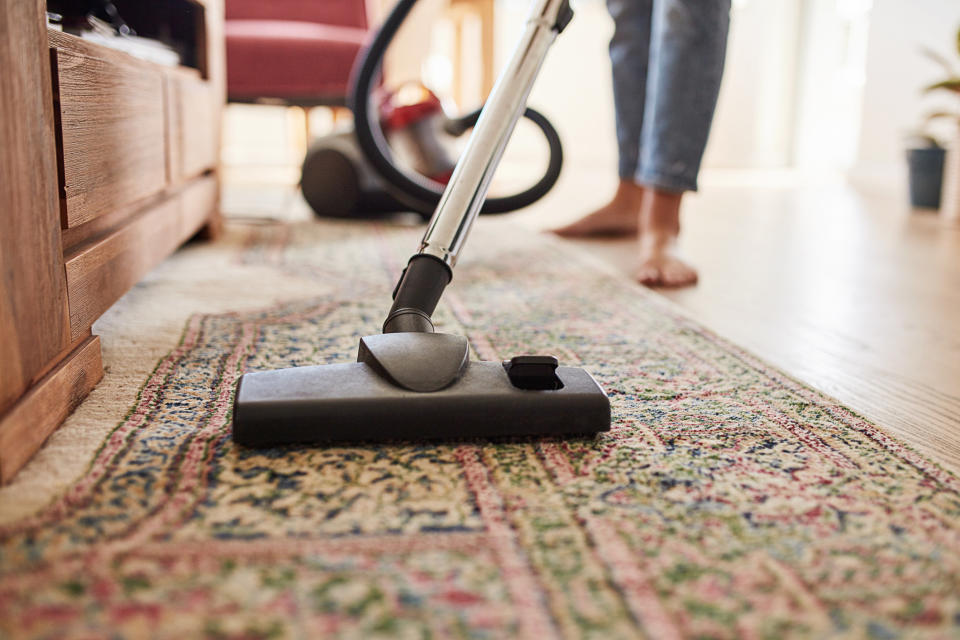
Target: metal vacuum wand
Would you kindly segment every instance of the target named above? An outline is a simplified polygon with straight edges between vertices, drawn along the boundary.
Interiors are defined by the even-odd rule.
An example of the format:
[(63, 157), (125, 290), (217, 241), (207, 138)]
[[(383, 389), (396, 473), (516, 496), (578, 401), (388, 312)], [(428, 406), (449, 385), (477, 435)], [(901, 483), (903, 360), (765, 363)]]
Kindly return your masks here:
[(542, 0), (535, 7), (526, 24), (525, 32), (516, 47), (510, 61), (501, 74), (488, 99), (460, 160), (426, 230), (420, 249), (421, 254), (434, 256), (453, 267), (482, 205), (497, 167), (515, 127), (524, 110), (530, 92), (548, 51), (558, 34), (566, 25), (572, 16), (568, 0)]
[(527, 99), (549, 49), (556, 37), (572, 19), (573, 13), (567, 0), (537, 0), (527, 21), (525, 32), (516, 46), (509, 62), (499, 76), (439, 203), (428, 225), (418, 253), (412, 257), (394, 292), (394, 302), (383, 328), (384, 333), (417, 331), (432, 332), (433, 328), (430, 318), (444, 289), (452, 277), (452, 270), (481, 208), (497, 167), (515, 127), (525, 108)]

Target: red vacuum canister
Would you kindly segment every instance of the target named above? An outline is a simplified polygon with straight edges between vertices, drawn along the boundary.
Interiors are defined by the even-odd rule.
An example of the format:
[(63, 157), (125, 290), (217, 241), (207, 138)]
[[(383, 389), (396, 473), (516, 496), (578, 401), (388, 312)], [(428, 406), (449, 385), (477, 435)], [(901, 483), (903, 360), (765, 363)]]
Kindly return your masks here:
[[(307, 151), (302, 168), (301, 190), (308, 203), (318, 215), (335, 217), (370, 216), (410, 210), (410, 206), (395, 197), (394, 193), (367, 163), (357, 145), (353, 129), (347, 129), (316, 139)], [(441, 142), (443, 137), (451, 138), (444, 128), (448, 121), (438, 97), (420, 83), (410, 83), (391, 91), (382, 91), (374, 96), (380, 118), (380, 126), (398, 164), (444, 185), (448, 182), (456, 162)]]
[(455, 163), (441, 143), (439, 134), (443, 129), (445, 115), (441, 102), (437, 96), (422, 84), (410, 83), (396, 90), (384, 94), (380, 101), (379, 110), (381, 126), (392, 149), (417, 172), (439, 183), (446, 184), (450, 179)]

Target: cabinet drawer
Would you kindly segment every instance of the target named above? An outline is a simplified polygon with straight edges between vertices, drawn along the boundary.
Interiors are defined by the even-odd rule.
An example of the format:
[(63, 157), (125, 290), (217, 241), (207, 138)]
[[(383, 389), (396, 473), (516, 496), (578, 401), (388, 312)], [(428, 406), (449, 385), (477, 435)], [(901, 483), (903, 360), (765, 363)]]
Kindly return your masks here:
[(162, 72), (150, 65), (142, 64), (124, 54), (100, 48), (64, 36), (59, 38), (54, 50), (61, 154), (63, 166), (62, 177), (63, 221), (65, 227), (73, 227), (157, 193), (167, 185), (167, 147), (165, 138), (164, 85)]
[(174, 182), (190, 178), (215, 168), (218, 163), (219, 133), (219, 105), (212, 84), (192, 74), (183, 72), (172, 72), (167, 77), (168, 123), (170, 142), (170, 180)]

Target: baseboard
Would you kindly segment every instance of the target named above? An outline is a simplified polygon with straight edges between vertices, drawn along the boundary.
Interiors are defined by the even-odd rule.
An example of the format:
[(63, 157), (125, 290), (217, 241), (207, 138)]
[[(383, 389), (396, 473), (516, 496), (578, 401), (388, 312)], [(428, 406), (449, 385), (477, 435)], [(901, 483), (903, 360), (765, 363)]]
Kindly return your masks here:
[(41, 447), (46, 440), (74, 410), (100, 380), (103, 374), (99, 336), (89, 336), (56, 367), (31, 388), (0, 420), (0, 484), (7, 484)]

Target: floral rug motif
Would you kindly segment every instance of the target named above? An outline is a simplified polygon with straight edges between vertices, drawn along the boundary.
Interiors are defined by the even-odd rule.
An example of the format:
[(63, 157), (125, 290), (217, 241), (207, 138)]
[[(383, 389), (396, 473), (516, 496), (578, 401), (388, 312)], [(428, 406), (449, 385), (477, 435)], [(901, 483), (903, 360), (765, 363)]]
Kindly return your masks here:
[(251, 449), (236, 447), (230, 439), (230, 410), (236, 378), (245, 371), (352, 360), (359, 336), (376, 332), (389, 303), (388, 293), (416, 239), (416, 231), (385, 226), (317, 223), (292, 227), (248, 228), (243, 246), (213, 245), (202, 251), (235, 251), (237, 273), (250, 264), (276, 269), (276, 278), (312, 278), (330, 284), (327, 295), (285, 301), (258, 311), (195, 315), (76, 483), (34, 515), (0, 528), (0, 637), (435, 638), (613, 638), (960, 637), (960, 481), (865, 420), (696, 325), (654, 295), (599, 269), (555, 242), (501, 225), (480, 226), (436, 315), (439, 330), (468, 335), (476, 359), (498, 360), (522, 353), (555, 353), (564, 364), (586, 367), (610, 393), (613, 428), (595, 439)]

